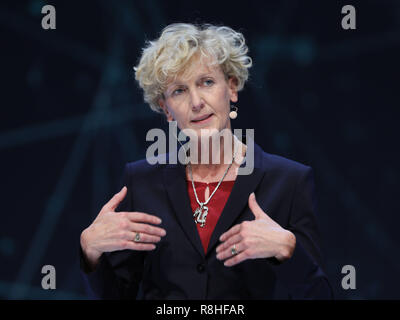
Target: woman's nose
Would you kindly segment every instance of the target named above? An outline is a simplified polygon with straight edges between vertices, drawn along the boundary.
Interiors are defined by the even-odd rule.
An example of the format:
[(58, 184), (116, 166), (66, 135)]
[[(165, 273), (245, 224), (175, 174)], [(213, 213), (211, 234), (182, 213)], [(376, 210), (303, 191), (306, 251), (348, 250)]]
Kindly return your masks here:
[(198, 92), (196, 91), (198, 90), (191, 90), (190, 97), (191, 101), (190, 101), (193, 112), (194, 111), (200, 110), (203, 106), (204, 108), (204, 102), (202, 98)]

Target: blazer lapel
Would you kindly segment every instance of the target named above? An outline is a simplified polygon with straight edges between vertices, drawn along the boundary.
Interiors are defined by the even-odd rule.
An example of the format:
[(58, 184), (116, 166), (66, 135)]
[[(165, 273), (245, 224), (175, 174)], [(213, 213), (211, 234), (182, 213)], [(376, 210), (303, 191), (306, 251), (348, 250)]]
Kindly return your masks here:
[(238, 175), (228, 199), (219, 219), (213, 232), (207, 250), (207, 256), (219, 242), (219, 237), (225, 232), (232, 227), (235, 221), (243, 210), (248, 204), (249, 195), (254, 191), (264, 175), (264, 170), (262, 170), (262, 150), (258, 145), (254, 143), (254, 171), (249, 175)]
[(198, 233), (196, 225), (193, 218), (193, 214), (187, 189), (185, 166), (179, 163), (177, 164), (168, 164), (164, 170), (164, 184), (173, 207), (177, 219), (183, 230), (192, 244), (203, 258), (205, 256), (204, 251), (199, 234)]
[[(228, 230), (232, 226), (242, 211), (248, 204), (248, 196), (254, 191), (264, 175), (264, 170), (262, 170), (262, 150), (258, 145), (254, 143), (254, 171), (249, 175), (238, 175), (233, 188), (214, 230), (209, 243), (207, 251), (207, 256), (219, 241), (220, 235)], [(179, 163), (177, 164), (167, 164), (163, 172), (164, 183), (168, 196), (171, 201), (176, 217), (187, 237), (202, 257), (205, 257), (204, 250), (194, 220), (187, 188), (185, 166)]]

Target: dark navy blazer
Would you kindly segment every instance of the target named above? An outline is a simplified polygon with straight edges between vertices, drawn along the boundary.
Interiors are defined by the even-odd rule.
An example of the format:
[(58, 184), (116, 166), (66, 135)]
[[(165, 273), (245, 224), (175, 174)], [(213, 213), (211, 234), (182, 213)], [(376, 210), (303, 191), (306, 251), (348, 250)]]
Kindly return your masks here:
[[(81, 268), (88, 290), (93, 298), (110, 299), (266, 299), (331, 299), (333, 294), (328, 280), (321, 267), (322, 261), (319, 245), (320, 241), (316, 219), (316, 202), (312, 168), (282, 157), (264, 152), (258, 145), (254, 143), (254, 172), (249, 175), (238, 175), (231, 193), (211, 237), (206, 255), (193, 218), (187, 187), (184, 164), (159, 164), (151, 165), (145, 160), (129, 163), (125, 167), (123, 183), (128, 188), (127, 195), (116, 211), (139, 211), (159, 216), (162, 220), (161, 226), (167, 233), (156, 246), (154, 251), (140, 251), (124, 250), (103, 254), (94, 272), (88, 272), (81, 250)], [(296, 237), (296, 246), (293, 257), (281, 263), (274, 258), (267, 258), (247, 260), (232, 267), (226, 267), (215, 257), (220, 235), (235, 225), (247, 220), (254, 220), (254, 216), (248, 206), (248, 197), (254, 191), (258, 204), (269, 216), (284, 228), (293, 232)]]

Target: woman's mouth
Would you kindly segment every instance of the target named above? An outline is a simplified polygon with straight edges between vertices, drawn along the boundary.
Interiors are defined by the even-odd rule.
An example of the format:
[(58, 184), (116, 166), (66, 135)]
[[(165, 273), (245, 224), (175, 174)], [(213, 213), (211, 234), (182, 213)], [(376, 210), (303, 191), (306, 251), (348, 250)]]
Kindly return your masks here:
[(214, 114), (208, 114), (210, 115), (206, 115), (199, 117), (195, 118), (197, 119), (191, 120), (191, 123), (200, 124), (201, 124), (205, 123), (209, 121), (213, 115)]

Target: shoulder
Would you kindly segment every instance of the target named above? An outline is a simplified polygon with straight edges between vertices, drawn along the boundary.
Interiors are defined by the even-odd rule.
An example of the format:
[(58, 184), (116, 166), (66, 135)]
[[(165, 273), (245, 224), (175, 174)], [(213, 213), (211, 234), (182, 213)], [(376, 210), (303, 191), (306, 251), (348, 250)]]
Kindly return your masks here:
[(283, 170), (304, 171), (308, 171), (311, 167), (307, 165), (292, 159), (286, 158), (282, 156), (276, 154), (268, 153), (264, 151), (262, 153), (262, 157), (263, 165), (272, 168)]
[(312, 167), (292, 159), (287, 158), (280, 155), (275, 154), (266, 152), (261, 149), (261, 154), (260, 158), (261, 166), (262, 170), (270, 176), (273, 175), (284, 177), (291, 179), (297, 180), (313, 172)]
[(124, 171), (125, 175), (134, 176), (137, 178), (148, 178), (154, 175), (155, 176), (160, 173), (162, 169), (166, 166), (168, 162), (169, 154), (163, 154), (159, 156), (146, 159), (142, 159), (126, 163)]

